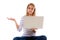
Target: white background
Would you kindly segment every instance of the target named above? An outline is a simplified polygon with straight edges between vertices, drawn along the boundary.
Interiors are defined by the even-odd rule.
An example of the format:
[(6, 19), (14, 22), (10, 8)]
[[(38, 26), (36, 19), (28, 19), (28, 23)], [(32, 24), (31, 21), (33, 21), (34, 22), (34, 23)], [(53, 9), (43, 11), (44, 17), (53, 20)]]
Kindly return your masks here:
[(17, 31), (15, 24), (13, 21), (7, 20), (6, 16), (7, 17), (12, 17), (16, 19), (19, 25), (20, 21), (20, 18), (26, 14), (26, 8), (29, 2), (30, 3), (34, 3), (36, 7), (36, 16), (44, 16), (44, 24), (43, 29), (38, 29), (36, 33), (36, 35), (43, 35), (47, 36), (47, 40), (60, 40), (60, 30), (59, 32), (60, 28), (60, 1), (58, 0), (0, 0), (0, 40), (12, 40), (14, 37), (21, 36), (23, 32), (23, 30), (20, 32)]

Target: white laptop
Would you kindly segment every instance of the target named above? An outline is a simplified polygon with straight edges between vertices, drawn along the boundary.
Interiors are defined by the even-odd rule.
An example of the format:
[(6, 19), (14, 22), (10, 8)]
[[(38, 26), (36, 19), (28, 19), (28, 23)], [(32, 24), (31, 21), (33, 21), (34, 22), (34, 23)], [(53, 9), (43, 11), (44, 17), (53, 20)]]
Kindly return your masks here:
[(24, 19), (24, 23), (23, 27), (26, 28), (30, 29), (31, 28), (42, 28), (43, 26), (43, 16), (25, 16)]

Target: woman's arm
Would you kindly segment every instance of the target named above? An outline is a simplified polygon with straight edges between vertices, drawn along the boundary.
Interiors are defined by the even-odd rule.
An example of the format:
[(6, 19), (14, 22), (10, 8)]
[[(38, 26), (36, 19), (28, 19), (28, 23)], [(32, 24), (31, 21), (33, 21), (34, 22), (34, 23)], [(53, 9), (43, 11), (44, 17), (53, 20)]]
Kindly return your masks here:
[(7, 16), (7, 19), (15, 22), (16, 26), (17, 30), (18, 29), (20, 25), (18, 25), (17, 21), (13, 18), (8, 18)]

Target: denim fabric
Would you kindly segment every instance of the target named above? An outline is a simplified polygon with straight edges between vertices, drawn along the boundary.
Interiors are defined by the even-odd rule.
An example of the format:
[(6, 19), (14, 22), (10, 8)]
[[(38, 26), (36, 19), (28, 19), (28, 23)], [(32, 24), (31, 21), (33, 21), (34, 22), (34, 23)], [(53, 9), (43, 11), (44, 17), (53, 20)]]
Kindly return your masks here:
[(12, 40), (47, 40), (47, 37), (45, 36), (33, 36), (29, 37), (16, 37)]

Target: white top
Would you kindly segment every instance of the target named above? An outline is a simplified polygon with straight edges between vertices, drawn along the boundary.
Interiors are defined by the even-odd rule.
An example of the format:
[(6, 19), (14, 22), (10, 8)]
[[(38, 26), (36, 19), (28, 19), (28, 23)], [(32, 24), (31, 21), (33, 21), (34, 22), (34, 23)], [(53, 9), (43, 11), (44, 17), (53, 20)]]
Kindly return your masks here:
[(20, 27), (18, 29), (19, 32), (23, 29), (21, 28), (25, 29), (22, 31), (24, 32), (22, 36), (29, 36), (27, 37), (31, 36), (35, 36), (35, 34), (31, 29), (27, 29), (23, 27), (24, 19), (23, 17), (25, 16), (23, 16), (21, 19), (20, 23)]

